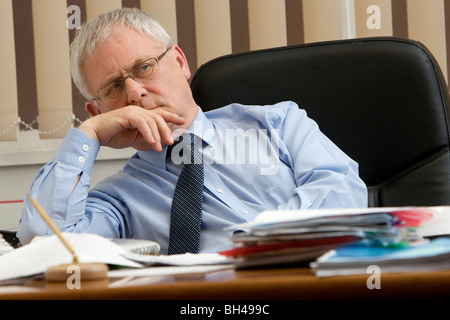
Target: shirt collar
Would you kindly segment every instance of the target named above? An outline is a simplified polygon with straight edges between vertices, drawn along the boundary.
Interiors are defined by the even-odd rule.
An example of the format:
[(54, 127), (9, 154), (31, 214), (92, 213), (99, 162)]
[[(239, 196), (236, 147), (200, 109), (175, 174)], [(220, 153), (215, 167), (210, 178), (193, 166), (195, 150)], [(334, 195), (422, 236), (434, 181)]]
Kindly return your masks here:
[[(213, 131), (213, 125), (209, 119), (207, 119), (204, 113), (199, 106), (197, 115), (195, 119), (191, 125), (185, 132), (192, 133), (201, 138), (205, 142), (211, 146), (214, 142), (214, 134), (207, 134)], [(168, 146), (164, 146), (162, 152), (148, 151), (137, 151), (139, 158), (143, 159), (164, 170), (165, 170), (166, 166), (166, 155)]]
[(214, 142), (214, 134), (210, 134), (214, 132), (214, 127), (210, 120), (209, 120), (199, 106), (199, 110), (195, 119), (191, 125), (186, 131), (186, 132), (191, 133), (199, 137), (205, 142), (209, 145), (212, 145)]

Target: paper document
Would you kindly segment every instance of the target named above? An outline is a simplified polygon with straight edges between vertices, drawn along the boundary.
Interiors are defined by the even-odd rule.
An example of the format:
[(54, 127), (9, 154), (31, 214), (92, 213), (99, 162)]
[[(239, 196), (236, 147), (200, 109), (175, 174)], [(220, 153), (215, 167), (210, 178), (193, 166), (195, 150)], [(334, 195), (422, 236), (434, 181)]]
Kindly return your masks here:
[(433, 218), (423, 223), (423, 225), (417, 228), (417, 232), (424, 237), (433, 237), (445, 235), (450, 235), (450, 206), (443, 206), (439, 207), (433, 207)]
[(191, 254), (191, 253), (172, 255), (147, 256), (130, 253), (128, 253), (124, 256), (132, 260), (143, 264), (147, 266), (154, 265), (181, 266), (208, 265), (229, 264), (233, 262), (229, 260), (224, 256), (219, 254), (213, 253), (207, 253)]
[[(71, 254), (56, 235), (53, 236), (46, 237), (30, 243), (0, 256), (0, 281), (5, 280), (35, 275), (43, 273), (50, 267), (62, 264), (69, 264), (74, 260)], [(81, 263), (92, 262), (131, 267), (142, 267), (142, 265), (136, 262), (125, 258), (125, 250), (108, 239), (92, 234), (86, 234), (64, 233), (64, 236), (74, 249)]]
[(229, 264), (225, 264), (221, 265), (199, 265), (177, 266), (155, 267), (144, 268), (134, 269), (124, 269), (110, 270), (108, 273), (108, 278), (123, 278), (128, 277), (132, 278), (139, 277), (162, 276), (172, 275), (189, 274), (202, 274), (214, 272), (233, 268), (233, 266)]
[[(419, 218), (427, 220), (431, 219), (434, 212), (439, 212), (443, 210), (443, 207), (379, 207), (375, 208), (360, 208), (338, 209), (326, 209), (304, 210), (290, 210), (268, 211), (261, 212), (254, 221), (236, 225), (226, 229), (237, 229), (258, 228), (288, 225), (293, 226), (293, 223), (299, 224), (307, 227), (309, 222), (316, 227), (319, 224), (325, 223), (331, 219), (334, 221), (341, 217), (343, 222), (348, 217), (360, 217), (365, 224), (370, 215), (382, 213), (401, 213), (410, 211), (416, 213), (411, 219), (416, 220)], [(419, 215), (423, 210), (423, 215), (419, 217)]]

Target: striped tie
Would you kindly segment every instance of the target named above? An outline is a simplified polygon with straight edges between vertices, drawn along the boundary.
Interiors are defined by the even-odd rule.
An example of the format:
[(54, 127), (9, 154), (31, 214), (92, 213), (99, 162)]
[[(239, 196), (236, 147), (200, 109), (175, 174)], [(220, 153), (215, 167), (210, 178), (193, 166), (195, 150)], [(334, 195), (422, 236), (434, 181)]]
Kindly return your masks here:
[(199, 248), (202, 213), (203, 189), (204, 174), (203, 171), (203, 158), (199, 148), (195, 148), (194, 138), (193, 134), (183, 135), (183, 140), (187, 139), (187, 142), (181, 142), (184, 144), (183, 149), (190, 157), (184, 156), (185, 162), (176, 186), (172, 204), (171, 214), (169, 246), (168, 254), (199, 253)]

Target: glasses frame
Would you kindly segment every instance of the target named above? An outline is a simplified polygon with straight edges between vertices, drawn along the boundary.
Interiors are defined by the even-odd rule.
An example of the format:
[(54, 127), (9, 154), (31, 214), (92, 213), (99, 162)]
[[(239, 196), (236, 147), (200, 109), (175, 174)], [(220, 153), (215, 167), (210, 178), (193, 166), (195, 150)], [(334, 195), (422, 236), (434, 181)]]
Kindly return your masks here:
[(125, 89), (126, 86), (125, 81), (127, 78), (131, 78), (135, 81), (138, 82), (133, 76), (134, 71), (140, 66), (146, 62), (150, 60), (155, 60), (159, 68), (159, 63), (161, 59), (165, 56), (170, 49), (171, 48), (167, 48), (162, 54), (155, 58), (153, 57), (148, 58), (144, 60), (132, 68), (132, 70), (125, 77), (117, 78), (109, 82), (103, 86), (97, 91), (97, 95), (93, 98), (90, 100), (95, 101), (99, 100), (103, 102), (104, 102), (100, 97), (100, 92), (105, 88), (111, 84), (119, 80), (121, 80)]

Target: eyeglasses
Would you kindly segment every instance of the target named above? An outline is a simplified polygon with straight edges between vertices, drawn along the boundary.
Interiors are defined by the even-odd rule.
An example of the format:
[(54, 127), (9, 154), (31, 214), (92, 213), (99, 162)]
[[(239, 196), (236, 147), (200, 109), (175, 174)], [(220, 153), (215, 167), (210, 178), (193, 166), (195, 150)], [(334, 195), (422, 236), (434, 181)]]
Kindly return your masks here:
[(92, 99), (93, 101), (98, 100), (102, 101), (103, 103), (108, 104), (115, 102), (123, 93), (125, 89), (125, 80), (130, 77), (135, 81), (142, 84), (142, 81), (147, 80), (153, 77), (159, 70), (159, 62), (166, 54), (170, 49), (169, 47), (166, 51), (156, 58), (149, 58), (140, 63), (134, 67), (128, 74), (128, 75), (122, 78), (118, 78), (113, 80), (104, 86), (97, 92), (97, 96)]

